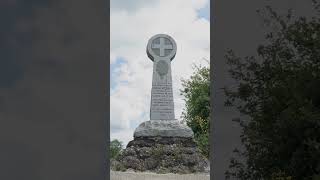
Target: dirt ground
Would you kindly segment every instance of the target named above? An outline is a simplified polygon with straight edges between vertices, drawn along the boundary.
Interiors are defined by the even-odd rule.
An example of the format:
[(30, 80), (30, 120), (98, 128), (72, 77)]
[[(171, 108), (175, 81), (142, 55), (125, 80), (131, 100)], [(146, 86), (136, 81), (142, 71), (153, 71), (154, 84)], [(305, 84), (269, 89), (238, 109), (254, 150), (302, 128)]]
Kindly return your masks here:
[(210, 180), (210, 176), (207, 172), (207, 174), (201, 173), (203, 174), (186, 174), (182, 175), (176, 174), (160, 174), (150, 173), (142, 172), (144, 173), (132, 172), (125, 172), (111, 171), (110, 174), (111, 178), (109, 179), (114, 180)]

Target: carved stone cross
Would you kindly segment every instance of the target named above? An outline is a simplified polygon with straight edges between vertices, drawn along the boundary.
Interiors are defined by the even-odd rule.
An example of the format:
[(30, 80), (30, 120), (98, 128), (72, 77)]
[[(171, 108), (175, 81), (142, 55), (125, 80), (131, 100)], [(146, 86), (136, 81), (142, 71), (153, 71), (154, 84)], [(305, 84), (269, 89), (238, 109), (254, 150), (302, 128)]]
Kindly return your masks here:
[(168, 40), (167, 38), (163, 37), (159, 37), (160, 43), (161, 44), (158, 44), (154, 42), (155, 40), (153, 41), (151, 45), (152, 47), (150, 48), (154, 49), (152, 50), (159, 49), (160, 53), (156, 55), (161, 55), (159, 56), (164, 57), (165, 55), (165, 50), (173, 50), (173, 48), (172, 44), (165, 44), (165, 41)]
[(172, 87), (171, 65), (171, 61), (175, 57), (176, 51), (176, 44), (174, 40), (170, 36), (163, 34), (159, 34), (152, 37), (149, 41), (147, 47), (147, 53), (150, 59), (154, 61), (153, 70), (153, 74), (151, 95), (150, 120), (175, 120), (174, 109), (174, 105)]
[(174, 106), (172, 86), (171, 63), (175, 56), (177, 49), (175, 41), (170, 36), (163, 34), (159, 34), (154, 36), (148, 41), (147, 50), (148, 57), (153, 61), (153, 70), (152, 85), (151, 94), (150, 117), (150, 121), (146, 121), (142, 123), (135, 129), (134, 136), (135, 138), (142, 137), (146, 138), (153, 137), (174, 137), (193, 138), (193, 133), (191, 129), (187, 126), (176, 119), (175, 120)]

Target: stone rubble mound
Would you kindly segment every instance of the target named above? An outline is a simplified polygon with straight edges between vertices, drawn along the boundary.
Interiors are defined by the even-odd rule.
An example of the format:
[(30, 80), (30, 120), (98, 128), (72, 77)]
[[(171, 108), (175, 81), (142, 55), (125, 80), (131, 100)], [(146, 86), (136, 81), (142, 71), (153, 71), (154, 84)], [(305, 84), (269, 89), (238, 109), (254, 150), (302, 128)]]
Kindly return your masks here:
[(129, 170), (140, 171), (147, 171), (159, 173), (175, 173), (184, 174), (191, 173), (206, 172), (208, 168), (209, 164), (205, 157), (202, 156), (193, 139), (194, 138), (170, 137), (139, 137), (129, 142), (127, 146), (116, 159), (111, 162), (111, 169), (115, 171), (125, 171)]

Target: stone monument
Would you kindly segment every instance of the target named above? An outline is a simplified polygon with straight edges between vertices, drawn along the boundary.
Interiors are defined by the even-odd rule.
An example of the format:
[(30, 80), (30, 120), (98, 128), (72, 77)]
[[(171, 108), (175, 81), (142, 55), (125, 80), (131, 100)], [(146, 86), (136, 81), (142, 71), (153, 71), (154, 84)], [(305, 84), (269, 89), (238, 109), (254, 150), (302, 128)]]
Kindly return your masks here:
[(200, 172), (204, 171), (207, 164), (206, 160), (199, 152), (193, 139), (193, 131), (186, 125), (175, 119), (173, 94), (172, 87), (171, 62), (176, 55), (177, 47), (174, 39), (167, 35), (163, 34), (159, 34), (152, 37), (149, 41), (147, 47), (147, 55), (153, 62), (153, 73), (151, 94), (150, 115), (150, 120), (142, 123), (137, 127), (134, 133), (134, 140), (129, 142), (126, 148), (118, 158), (118, 161), (111, 164), (115, 170), (124, 170), (129, 168), (135, 170), (143, 171), (147, 170), (151, 171), (167, 173), (171, 172), (176, 173), (181, 173)]
[(193, 137), (193, 133), (191, 129), (187, 126), (181, 123), (175, 118), (172, 86), (171, 63), (175, 56), (177, 50), (175, 41), (169, 36), (164, 34), (159, 34), (152, 37), (149, 41), (147, 47), (147, 52), (148, 56), (153, 62), (153, 73), (151, 94), (150, 115), (150, 121), (144, 122), (136, 129), (134, 133), (134, 137), (158, 137), (156, 136), (165, 137)]

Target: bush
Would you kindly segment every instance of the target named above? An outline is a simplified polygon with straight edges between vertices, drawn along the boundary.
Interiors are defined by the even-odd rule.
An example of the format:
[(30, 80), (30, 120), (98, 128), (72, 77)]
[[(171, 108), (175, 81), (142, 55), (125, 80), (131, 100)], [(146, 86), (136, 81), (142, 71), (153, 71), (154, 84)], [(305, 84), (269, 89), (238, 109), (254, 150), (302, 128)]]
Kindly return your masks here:
[(115, 139), (111, 141), (110, 145), (110, 149), (111, 159), (116, 159), (120, 153), (123, 148), (122, 142), (116, 139)]
[(182, 83), (183, 89), (179, 91), (185, 98), (186, 105), (182, 115), (182, 118), (193, 131), (195, 135), (195, 140), (201, 152), (205, 157), (209, 158), (209, 144), (208, 139), (209, 135), (210, 107), (210, 71), (209, 67), (194, 66), (195, 71), (192, 76), (188, 79), (182, 79)]

